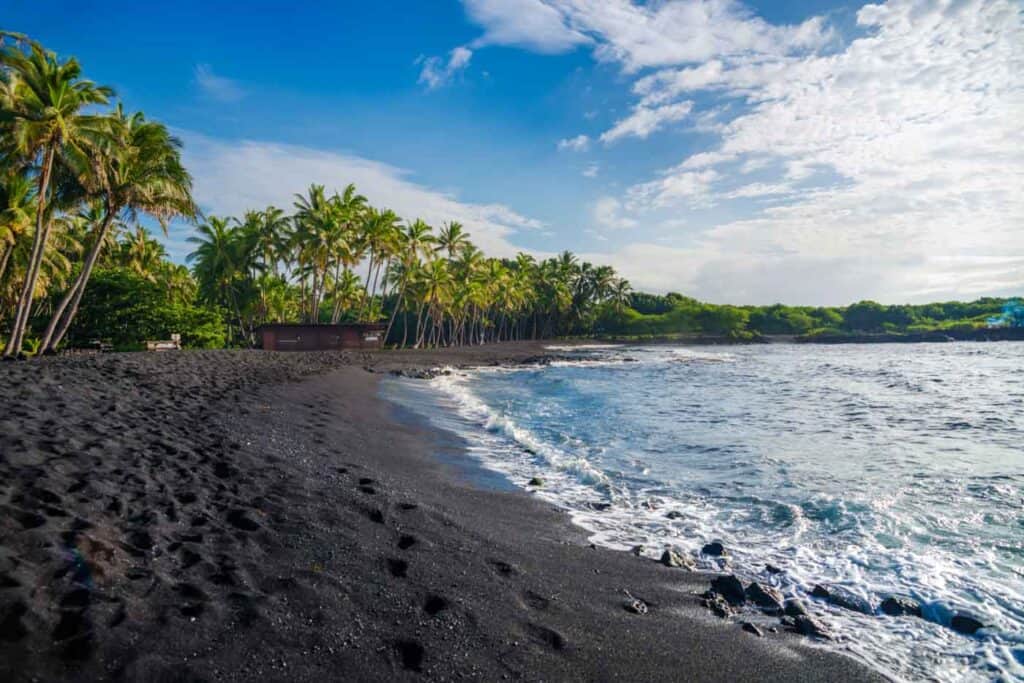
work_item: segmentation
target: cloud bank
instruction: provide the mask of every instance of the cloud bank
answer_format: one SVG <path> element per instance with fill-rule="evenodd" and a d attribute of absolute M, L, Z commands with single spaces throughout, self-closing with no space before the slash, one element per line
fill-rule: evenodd
<path fill-rule="evenodd" d="M 184 160 L 194 178 L 194 195 L 205 213 L 217 215 L 240 216 L 247 210 L 264 208 L 271 204 L 290 212 L 297 193 L 304 193 L 311 183 L 324 184 L 328 190 L 341 190 L 350 182 L 377 207 L 392 209 L 406 219 L 421 218 L 435 226 L 451 219 L 463 223 L 475 243 L 490 255 L 511 256 L 518 251 L 508 240 L 518 232 L 538 229 L 544 226 L 539 221 L 524 216 L 501 204 L 465 203 L 452 194 L 438 191 L 411 180 L 408 172 L 380 162 L 353 155 L 263 141 L 220 141 L 187 131 L 176 131 L 185 143 Z M 171 246 L 178 258 L 184 257 L 184 244 L 180 228 L 172 237 Z"/>
<path fill-rule="evenodd" d="M 643 4 L 622 0 L 464 0 L 468 16 L 484 29 L 478 45 L 509 45 L 544 53 L 588 49 L 596 60 L 619 66 L 634 100 L 632 111 L 598 136 L 603 143 L 643 145 L 646 138 L 675 129 L 705 132 L 711 144 L 600 201 L 592 212 L 596 225 L 674 225 L 677 248 L 624 242 L 617 253 L 605 255 L 640 286 L 679 290 L 721 301 L 837 303 L 868 296 L 895 301 L 1024 291 L 1024 24 L 1021 5 L 1013 0 L 898 0 L 864 5 L 856 12 L 857 32 L 843 37 L 821 16 L 790 25 L 773 25 L 732 0 L 672 0 Z M 688 212 L 713 208 L 728 219 L 671 222 Z"/>

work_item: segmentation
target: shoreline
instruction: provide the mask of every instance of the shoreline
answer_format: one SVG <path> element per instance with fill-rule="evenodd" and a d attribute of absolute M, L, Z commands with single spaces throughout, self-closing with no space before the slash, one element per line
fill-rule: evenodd
<path fill-rule="evenodd" d="M 6 517 L 0 532 L 0 673 L 10 680 L 91 678 L 139 680 L 173 676 L 176 680 L 320 679 L 347 675 L 367 680 L 404 678 L 551 679 L 680 678 L 719 680 L 783 677 L 799 680 L 885 680 L 883 676 L 844 654 L 782 632 L 759 638 L 713 616 L 699 601 L 710 577 L 589 545 L 566 513 L 521 491 L 495 491 L 461 481 L 437 454 L 461 447 L 452 436 L 404 418 L 379 395 L 380 373 L 416 373 L 447 365 L 469 367 L 544 360 L 543 342 L 418 352 L 275 354 L 263 352 L 193 352 L 76 358 L 0 366 L 0 380 L 11 404 L 3 413 L 1 469 Z M 626 591 L 651 607 L 644 615 L 629 612 Z"/>

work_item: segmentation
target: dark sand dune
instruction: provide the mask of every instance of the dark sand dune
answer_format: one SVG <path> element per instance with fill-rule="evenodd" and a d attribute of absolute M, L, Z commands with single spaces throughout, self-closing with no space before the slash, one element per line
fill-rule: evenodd
<path fill-rule="evenodd" d="M 868 680 L 880 677 L 853 661 L 786 634 L 758 638 L 700 608 L 696 595 L 708 586 L 706 577 L 590 546 L 565 516 L 527 495 L 474 489 L 441 466 L 431 453 L 459 447 L 451 437 L 399 418 L 392 407 L 376 398 L 377 376 L 361 368 L 383 371 L 446 364 L 513 362 L 542 353 L 538 346 L 524 344 L 449 352 L 278 354 L 258 352 L 194 352 L 65 358 L 0 367 L 0 680 L 381 680 L 411 679 L 639 680 Z M 646 616 L 628 612 L 626 590 L 651 606 Z"/>

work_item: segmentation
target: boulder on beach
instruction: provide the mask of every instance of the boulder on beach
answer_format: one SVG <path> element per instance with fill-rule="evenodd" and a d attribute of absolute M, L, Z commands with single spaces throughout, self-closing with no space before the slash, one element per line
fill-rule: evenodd
<path fill-rule="evenodd" d="M 693 571 L 696 567 L 694 560 L 672 549 L 665 549 L 660 559 L 660 563 L 668 567 L 683 568 Z"/>
<path fill-rule="evenodd" d="M 784 613 L 788 616 L 794 617 L 808 614 L 807 608 L 801 600 L 795 599 L 787 599 L 784 604 Z"/>
<path fill-rule="evenodd" d="M 755 581 L 748 586 L 745 591 L 747 598 L 763 610 L 774 613 L 781 612 L 783 607 L 783 596 L 776 588 L 763 585 Z"/>
<path fill-rule="evenodd" d="M 961 612 L 957 612 L 952 618 L 950 625 L 953 630 L 966 635 L 972 635 L 982 628 L 985 628 L 985 624 L 978 618 L 968 613 Z"/>
<path fill-rule="evenodd" d="M 723 544 L 718 541 L 713 541 L 713 542 L 706 544 L 702 547 L 701 553 L 709 556 L 718 557 L 727 556 L 728 554 Z"/>
<path fill-rule="evenodd" d="M 708 591 L 705 596 L 702 602 L 703 606 L 711 610 L 713 613 L 722 618 L 727 618 L 733 614 L 733 609 L 723 596 L 713 591 Z"/>
<path fill-rule="evenodd" d="M 910 598 L 901 596 L 890 596 L 883 601 L 880 606 L 881 611 L 887 615 L 892 616 L 909 616 L 922 617 L 922 611 L 920 603 Z"/>
<path fill-rule="evenodd" d="M 731 605 L 742 605 L 746 600 L 746 594 L 742 583 L 739 578 L 734 575 L 724 575 L 715 578 L 711 583 L 712 590 L 725 598 Z"/>
<path fill-rule="evenodd" d="M 821 621 L 809 615 L 800 615 L 793 618 L 795 629 L 804 635 L 825 639 L 832 639 L 833 636 L 829 628 Z"/>

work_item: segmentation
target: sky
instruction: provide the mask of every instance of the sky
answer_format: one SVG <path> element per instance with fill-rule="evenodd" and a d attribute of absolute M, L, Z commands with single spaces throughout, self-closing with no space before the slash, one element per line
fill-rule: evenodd
<path fill-rule="evenodd" d="M 235 3 L 0 0 L 0 28 L 26 33 L 62 55 L 76 55 L 91 79 L 114 87 L 127 108 L 165 122 L 184 142 L 184 160 L 194 177 L 196 198 L 206 213 L 231 216 L 272 204 L 285 208 L 313 181 L 339 190 L 352 181 L 373 204 L 432 224 L 458 219 L 487 254 L 506 257 L 523 250 L 542 257 L 567 249 L 594 263 L 611 264 L 640 291 L 675 291 L 716 303 L 838 305 L 864 299 L 898 303 L 1024 294 L 1024 5 L 1018 0 L 891 0 L 874 4 L 822 0 L 744 3 L 725 0 L 443 0 L 372 3 Z M 177 224 L 165 239 L 172 257 L 184 260 L 190 226 Z"/>

